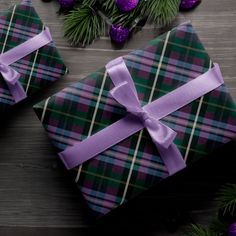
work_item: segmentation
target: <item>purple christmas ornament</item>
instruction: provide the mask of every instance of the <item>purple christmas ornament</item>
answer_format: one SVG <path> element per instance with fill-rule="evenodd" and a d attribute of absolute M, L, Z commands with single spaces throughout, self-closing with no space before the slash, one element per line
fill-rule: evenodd
<path fill-rule="evenodd" d="M 234 224 L 231 224 L 228 230 L 228 236 L 236 236 L 236 223 L 232 223 Z"/>
<path fill-rule="evenodd" d="M 188 10 L 192 9 L 197 6 L 197 5 L 201 3 L 201 0 L 181 0 L 180 6 L 180 10 Z"/>
<path fill-rule="evenodd" d="M 58 0 L 59 4 L 60 4 L 61 8 L 65 10 L 73 8 L 75 6 L 76 0 Z"/>
<path fill-rule="evenodd" d="M 110 32 L 109 33 L 112 40 L 113 41 L 117 43 L 121 43 L 125 42 L 128 38 L 129 34 L 129 29 L 118 25 L 112 25 L 110 29 Z"/>
<path fill-rule="evenodd" d="M 132 10 L 138 5 L 139 1 L 140 0 L 116 0 L 116 4 L 119 9 L 124 12 L 127 12 Z"/>

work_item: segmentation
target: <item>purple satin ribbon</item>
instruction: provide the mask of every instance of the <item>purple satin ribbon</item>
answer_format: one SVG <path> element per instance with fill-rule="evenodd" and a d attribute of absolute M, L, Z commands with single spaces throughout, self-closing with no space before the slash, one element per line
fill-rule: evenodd
<path fill-rule="evenodd" d="M 107 64 L 106 68 L 115 86 L 111 91 L 111 95 L 123 106 L 126 107 L 129 114 L 125 117 L 75 145 L 66 149 L 58 154 L 68 170 L 71 169 L 92 158 L 144 128 L 147 129 L 161 156 L 169 174 L 172 175 L 185 167 L 186 165 L 177 147 L 173 142 L 176 135 L 175 131 L 164 125 L 159 120 L 220 86 L 224 83 L 218 64 L 214 64 L 214 67 L 207 72 L 194 79 L 182 86 L 152 102 L 141 108 L 136 89 L 130 74 L 122 58 L 118 58 Z"/>
<path fill-rule="evenodd" d="M 52 38 L 50 33 L 49 28 L 46 27 L 41 33 L 37 35 L 23 43 L 11 49 L 4 53 L 0 54 L 0 73 L 2 74 L 3 78 L 5 81 L 16 103 L 26 98 L 26 93 L 23 88 L 20 82 L 19 83 L 20 74 L 10 66 L 12 64 L 28 55 L 33 52 L 44 46 L 52 41 Z"/>

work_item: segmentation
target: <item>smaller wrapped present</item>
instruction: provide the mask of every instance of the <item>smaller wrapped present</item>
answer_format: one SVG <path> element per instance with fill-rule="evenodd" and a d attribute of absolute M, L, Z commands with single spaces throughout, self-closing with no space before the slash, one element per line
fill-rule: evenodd
<path fill-rule="evenodd" d="M 30 96 L 34 93 L 42 89 L 58 79 L 68 71 L 54 44 L 49 30 L 43 23 L 37 14 L 30 0 L 25 0 L 18 4 L 14 5 L 8 10 L 4 12 L 0 15 L 0 98 L 0 114 L 6 111 L 11 106 Z"/>
<path fill-rule="evenodd" d="M 163 179 L 179 171 L 198 160 L 205 157 L 219 147 L 236 137 L 236 106 L 223 82 L 219 66 L 213 63 L 210 58 L 190 23 L 184 23 L 148 43 L 145 48 L 131 52 L 123 57 L 110 62 L 103 68 L 91 74 L 84 79 L 64 89 L 60 92 L 40 103 L 34 106 L 35 111 L 41 121 L 66 168 L 74 173 L 76 182 L 87 203 L 97 216 L 101 216 L 107 213 L 136 196 L 143 191 L 157 184 Z"/>

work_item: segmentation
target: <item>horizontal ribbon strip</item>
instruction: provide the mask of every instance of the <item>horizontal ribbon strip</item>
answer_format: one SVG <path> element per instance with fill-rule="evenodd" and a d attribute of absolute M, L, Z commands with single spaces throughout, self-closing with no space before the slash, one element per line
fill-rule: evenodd
<path fill-rule="evenodd" d="M 115 86 L 111 92 L 112 96 L 122 105 L 125 106 L 129 114 L 125 117 L 73 146 L 66 149 L 58 154 L 68 170 L 71 169 L 96 156 L 109 148 L 146 127 L 162 158 L 170 175 L 171 175 L 185 167 L 184 161 L 177 147 L 173 142 L 175 136 L 175 132 L 162 124 L 159 120 L 186 105 L 190 103 L 220 86 L 224 83 L 218 64 L 214 64 L 214 67 L 207 72 L 181 86 L 178 88 L 141 108 L 134 83 L 128 70 L 122 58 L 118 58 L 110 62 L 106 67 L 109 74 Z"/>
<path fill-rule="evenodd" d="M 12 64 L 23 58 L 33 52 L 37 50 L 46 45 L 52 41 L 52 38 L 49 29 L 47 27 L 39 34 L 19 45 L 11 49 L 4 53 L 0 54 L 0 72 L 2 75 L 16 103 L 26 98 L 27 95 L 19 81 L 20 75 L 16 70 L 9 66 Z"/>

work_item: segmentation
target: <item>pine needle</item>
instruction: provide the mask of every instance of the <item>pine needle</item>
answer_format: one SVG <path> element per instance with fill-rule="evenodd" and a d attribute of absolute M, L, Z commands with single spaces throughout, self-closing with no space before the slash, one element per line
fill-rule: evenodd
<path fill-rule="evenodd" d="M 212 231 L 216 232 L 220 235 L 226 235 L 228 230 L 229 223 L 220 221 L 217 217 L 216 219 L 212 220 L 212 221 L 209 227 Z"/>
<path fill-rule="evenodd" d="M 106 1 L 102 0 L 99 0 L 99 4 L 100 3 L 102 9 L 108 14 L 114 13 L 114 12 L 118 13 L 118 11 L 117 7 L 115 3 L 115 0 L 104 0 Z"/>
<path fill-rule="evenodd" d="M 179 6 L 180 0 L 140 0 L 136 8 L 129 12 L 121 12 L 116 5 L 115 0 L 78 0 L 79 7 L 73 10 L 67 15 L 65 19 L 64 26 L 65 35 L 73 45 L 80 45 L 84 46 L 91 43 L 95 39 L 105 33 L 105 24 L 115 24 L 127 27 L 131 30 L 137 26 L 141 21 L 146 22 L 147 18 L 150 23 L 154 23 L 162 26 L 170 23 L 178 13 Z"/>
<path fill-rule="evenodd" d="M 82 0 L 82 5 L 86 5 L 93 6 L 96 2 L 96 0 Z"/>
<path fill-rule="evenodd" d="M 217 199 L 219 202 L 219 207 L 223 210 L 223 214 L 224 216 L 227 212 L 228 213 L 233 216 L 236 212 L 236 184 L 228 184 L 223 187 L 222 188 L 219 193 L 219 197 Z"/>
<path fill-rule="evenodd" d="M 101 18 L 90 5 L 81 5 L 80 7 L 72 11 L 67 15 L 65 19 L 64 24 L 65 35 L 72 44 L 73 45 L 80 45 L 84 46 L 88 44 L 92 43 L 92 41 L 101 35 L 104 34 L 105 30 L 105 24 Z"/>
<path fill-rule="evenodd" d="M 150 11 L 148 15 L 150 17 L 148 18 L 150 22 L 153 22 L 160 25 L 165 25 L 170 23 L 178 13 L 180 0 L 170 0 L 166 1 L 160 0 L 157 0 L 153 1 L 149 1 L 148 8 Z"/>
<path fill-rule="evenodd" d="M 190 236 L 219 236 L 221 235 L 217 233 L 210 229 L 204 227 L 200 225 L 196 225 L 192 224 L 187 235 Z"/>

